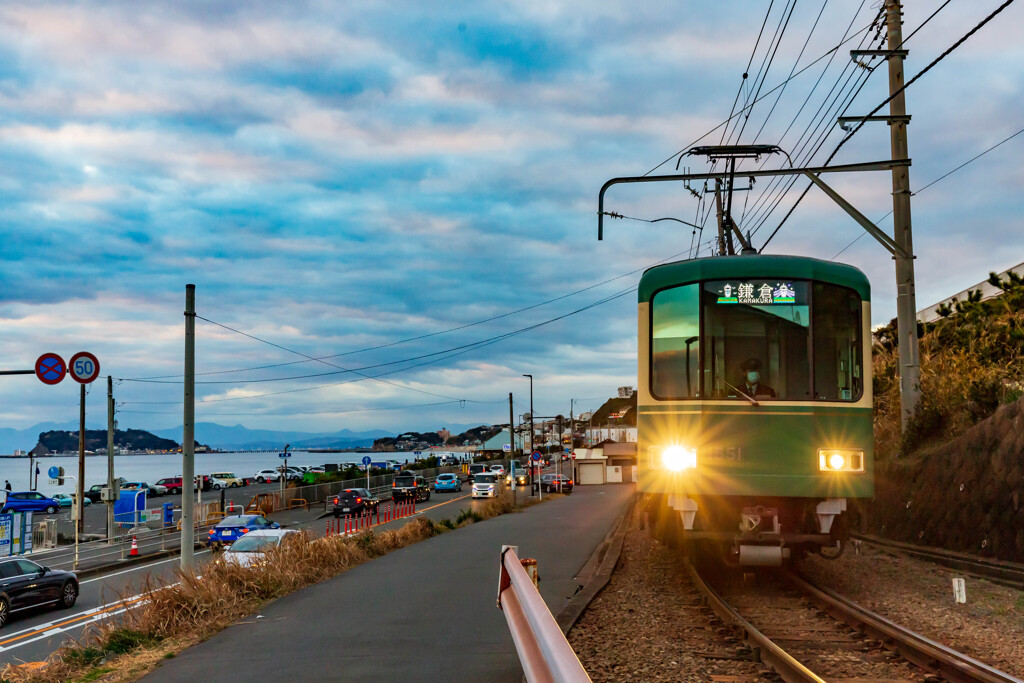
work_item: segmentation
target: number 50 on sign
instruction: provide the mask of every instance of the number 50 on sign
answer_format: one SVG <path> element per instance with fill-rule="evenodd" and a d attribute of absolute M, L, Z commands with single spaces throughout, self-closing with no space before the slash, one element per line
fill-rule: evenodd
<path fill-rule="evenodd" d="M 99 362 L 93 354 L 86 352 L 80 352 L 71 357 L 68 366 L 68 371 L 75 380 L 83 384 L 91 383 L 99 376 L 100 366 Z"/>

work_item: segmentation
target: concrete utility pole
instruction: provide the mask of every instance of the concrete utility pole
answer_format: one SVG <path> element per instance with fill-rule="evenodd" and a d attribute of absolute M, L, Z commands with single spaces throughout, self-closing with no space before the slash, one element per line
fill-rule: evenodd
<path fill-rule="evenodd" d="M 180 549 L 182 569 L 190 569 L 194 563 L 194 493 L 191 485 L 194 480 L 194 395 L 195 373 L 195 284 L 186 284 L 185 329 L 184 398 L 182 454 L 181 549 Z"/>
<path fill-rule="evenodd" d="M 515 459 L 514 417 L 513 414 L 513 395 L 511 391 L 509 394 L 509 427 L 510 449 L 510 458 Z M 512 486 L 514 505 L 517 504 L 516 483 L 513 478 Z M 513 476 L 516 474 L 513 471 Z"/>
<path fill-rule="evenodd" d="M 725 219 L 722 201 L 721 180 L 717 178 L 715 180 L 715 196 L 718 232 L 718 255 L 727 255 L 726 246 Z"/>
<path fill-rule="evenodd" d="M 902 249 L 904 255 L 895 254 L 897 294 L 897 315 L 902 427 L 906 429 L 908 421 L 916 411 L 920 398 L 919 342 L 917 332 L 915 281 L 912 239 L 909 166 L 897 166 L 892 169 L 894 240 Z M 904 60 L 901 7 L 899 0 L 885 0 L 887 31 L 888 65 L 890 96 L 904 86 Z M 905 91 L 901 91 L 890 101 L 890 130 L 892 159 L 909 159 L 907 131 L 908 118 L 906 114 Z"/>
<path fill-rule="evenodd" d="M 84 520 L 83 489 L 85 462 L 85 408 L 86 384 L 82 383 L 80 386 L 80 414 L 79 447 L 78 474 L 76 485 L 76 499 L 74 503 L 76 507 L 77 516 L 76 529 L 76 535 L 81 534 L 84 530 Z"/>
<path fill-rule="evenodd" d="M 107 458 L 108 470 L 107 485 L 110 499 L 105 502 L 107 510 L 107 534 L 108 544 L 113 544 L 115 535 L 114 502 L 112 494 L 114 490 L 114 450 L 115 416 L 115 406 L 112 391 L 112 376 L 108 375 L 107 388 L 108 425 L 107 444 Z"/>

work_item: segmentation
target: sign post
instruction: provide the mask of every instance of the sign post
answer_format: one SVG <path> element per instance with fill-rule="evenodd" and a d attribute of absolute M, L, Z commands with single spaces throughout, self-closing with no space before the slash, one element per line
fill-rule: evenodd
<path fill-rule="evenodd" d="M 371 468 L 370 466 L 372 461 L 369 455 L 362 458 L 362 464 L 365 466 L 367 475 L 367 490 L 370 491 L 370 472 Z"/>
<path fill-rule="evenodd" d="M 76 536 L 84 531 L 84 514 L 83 501 L 84 497 L 85 451 L 85 407 L 86 385 L 94 381 L 99 375 L 100 364 L 94 355 L 88 352 L 79 352 L 72 356 L 68 364 L 67 371 L 75 381 L 80 382 L 80 406 L 79 451 L 78 473 L 76 479 L 76 494 L 74 503 L 76 516 Z"/>
<path fill-rule="evenodd" d="M 532 466 L 536 468 L 536 476 L 535 480 L 537 483 L 538 500 L 542 500 L 542 490 L 540 478 L 541 470 L 540 465 L 540 461 L 542 458 L 542 454 L 538 451 L 534 451 L 531 455 Z"/>
<path fill-rule="evenodd" d="M 285 461 L 281 469 L 281 487 L 282 497 L 281 502 L 284 503 L 284 492 L 286 488 L 287 480 L 289 472 L 288 469 L 288 463 L 290 444 L 285 446 L 284 451 L 278 454 L 280 459 L 281 458 Z"/>

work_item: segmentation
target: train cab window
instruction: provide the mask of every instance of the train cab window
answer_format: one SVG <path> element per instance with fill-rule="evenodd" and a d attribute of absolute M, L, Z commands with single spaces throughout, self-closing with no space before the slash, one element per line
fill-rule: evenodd
<path fill-rule="evenodd" d="M 857 401 L 863 393 L 861 322 L 861 300 L 855 292 L 843 287 L 822 283 L 815 283 L 813 289 L 814 340 L 813 344 L 814 388 L 815 399 Z"/>
<path fill-rule="evenodd" d="M 651 391 L 654 396 L 665 399 L 686 398 L 696 398 L 700 396 L 700 345 L 699 341 L 700 285 L 696 283 L 674 287 L 659 292 L 652 298 Z"/>
<path fill-rule="evenodd" d="M 702 290 L 703 322 L 703 388 L 709 398 L 745 400 L 745 395 L 760 400 L 810 400 L 809 334 L 810 314 L 807 282 L 756 279 L 705 282 Z"/>

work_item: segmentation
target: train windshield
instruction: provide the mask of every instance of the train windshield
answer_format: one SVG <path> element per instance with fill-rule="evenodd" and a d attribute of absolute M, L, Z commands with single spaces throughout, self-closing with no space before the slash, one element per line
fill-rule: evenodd
<path fill-rule="evenodd" d="M 843 287 L 817 282 L 754 278 L 703 282 L 679 286 L 656 293 L 652 305 L 651 391 L 658 398 L 698 398 L 748 400 L 829 400 L 856 401 L 862 394 L 861 300 L 855 292 Z"/>

